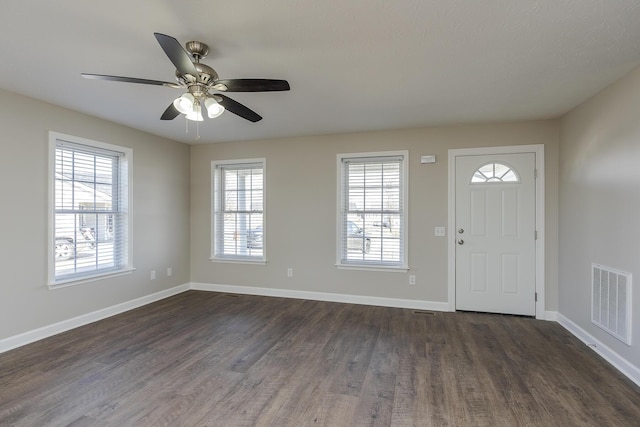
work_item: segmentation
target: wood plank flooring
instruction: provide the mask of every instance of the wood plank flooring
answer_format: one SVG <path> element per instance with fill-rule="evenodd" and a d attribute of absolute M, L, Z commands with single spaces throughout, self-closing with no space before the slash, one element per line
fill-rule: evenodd
<path fill-rule="evenodd" d="M 640 389 L 556 323 L 516 317 L 473 313 L 427 313 L 410 310 L 310 301 L 189 291 L 150 305 L 7 352 L 0 355 L 0 426 L 515 426 L 640 426 Z"/>

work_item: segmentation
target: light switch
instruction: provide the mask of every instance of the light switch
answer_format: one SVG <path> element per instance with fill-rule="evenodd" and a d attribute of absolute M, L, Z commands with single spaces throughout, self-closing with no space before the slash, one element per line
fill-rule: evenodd
<path fill-rule="evenodd" d="M 446 228 L 444 227 L 435 227 L 434 231 L 434 235 L 440 237 L 442 237 L 446 235 L 446 231 L 445 233 Z"/>

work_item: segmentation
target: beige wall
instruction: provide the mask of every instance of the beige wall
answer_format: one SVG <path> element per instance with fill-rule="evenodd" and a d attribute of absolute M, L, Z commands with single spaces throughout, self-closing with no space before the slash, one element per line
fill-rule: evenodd
<path fill-rule="evenodd" d="M 2 133 L 0 167 L 2 209 L 0 259 L 0 339 L 8 337 L 157 292 L 189 281 L 189 146 L 150 135 L 92 117 L 0 90 L 0 126 Z M 132 274 L 54 290 L 47 288 L 47 241 L 48 131 L 53 131 L 133 148 L 133 260 L 136 271 Z M 150 270 L 158 270 L 158 280 L 150 281 Z M 166 278 L 166 269 L 173 266 L 173 277 Z"/>
<path fill-rule="evenodd" d="M 0 258 L 3 273 L 0 285 L 0 339 L 48 325 L 192 281 L 197 282 L 439 302 L 447 302 L 447 239 L 433 236 L 434 226 L 447 226 L 447 149 L 457 148 L 544 143 L 546 168 L 546 309 L 557 310 L 557 170 L 559 127 L 558 121 L 547 121 L 447 127 L 188 146 L 18 95 L 0 91 L 0 123 L 4 131 L 3 155 L 0 159 L 0 174 L 5 184 L 1 190 L 3 199 L 15 201 L 18 209 L 4 209 L 0 228 L 5 241 Z M 50 291 L 46 286 L 47 226 L 47 147 L 49 130 L 133 148 L 134 234 L 134 265 L 137 269 L 133 274 Z M 336 154 L 341 153 L 408 149 L 410 153 L 409 212 L 409 273 L 340 270 L 335 267 L 336 193 Z M 267 265 L 214 263 L 210 261 L 210 161 L 256 157 L 267 158 Z M 439 161 L 432 165 L 420 165 L 419 156 L 434 153 Z M 416 274 L 416 286 L 408 285 L 408 274 Z M 157 270 L 158 280 L 150 281 L 150 270 Z M 294 269 L 294 278 L 288 278 L 285 271 L 290 267 Z M 173 267 L 173 277 L 166 278 L 166 267 Z"/>
<path fill-rule="evenodd" d="M 489 125 L 464 126 L 334 135 L 257 141 L 222 143 L 191 146 L 191 281 L 201 283 L 258 287 L 440 302 L 447 302 L 447 238 L 434 236 L 434 226 L 447 226 L 447 149 L 454 148 L 531 144 L 544 144 L 546 169 L 546 310 L 557 310 L 557 165 L 559 130 L 557 120 Z M 341 153 L 377 151 L 410 150 L 409 209 L 409 273 L 343 270 L 336 268 L 336 221 L 337 187 L 336 154 Z M 210 161 L 262 157 L 267 159 L 267 205 L 266 209 L 267 265 L 254 265 L 210 262 L 211 204 Z M 436 164 L 420 165 L 420 155 L 435 154 L 438 160 Z M 416 286 L 408 285 L 408 274 L 416 274 Z M 287 278 L 287 268 L 294 268 L 294 277 Z"/>
<path fill-rule="evenodd" d="M 590 323 L 591 287 L 591 262 L 632 273 L 637 284 L 640 277 L 640 122 L 640 69 L 637 69 L 567 115 L 561 120 L 561 137 L 559 177 L 560 203 L 559 207 L 560 233 L 559 312 L 636 366 L 640 368 L 640 293 L 636 284 L 633 295 L 634 318 L 632 347 L 626 346 Z"/>

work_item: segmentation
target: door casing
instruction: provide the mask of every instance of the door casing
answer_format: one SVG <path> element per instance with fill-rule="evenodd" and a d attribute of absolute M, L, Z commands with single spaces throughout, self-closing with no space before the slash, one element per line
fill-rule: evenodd
<path fill-rule="evenodd" d="M 545 216 L 544 193 L 545 184 L 544 169 L 544 145 L 540 144 L 526 145 L 454 149 L 448 150 L 448 252 L 448 302 L 450 311 L 456 311 L 455 295 L 456 281 L 455 215 L 456 209 L 456 156 L 526 153 L 535 153 L 535 165 L 537 176 L 535 184 L 536 211 L 535 217 L 537 236 L 535 243 L 535 267 L 536 275 L 535 286 L 537 299 L 536 304 L 536 319 L 545 319 L 545 265 L 544 261 L 545 255 L 545 243 L 544 220 Z"/>

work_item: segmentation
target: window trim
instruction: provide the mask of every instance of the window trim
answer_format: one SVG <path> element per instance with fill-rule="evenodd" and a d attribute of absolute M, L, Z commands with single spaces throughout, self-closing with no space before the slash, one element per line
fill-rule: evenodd
<path fill-rule="evenodd" d="M 48 178 L 48 203 L 47 207 L 48 217 L 47 260 L 48 267 L 47 282 L 49 289 L 57 289 L 132 273 L 135 269 L 133 265 L 133 180 L 132 166 L 133 162 L 133 152 L 132 148 L 102 142 L 52 131 L 49 131 L 49 150 L 48 161 L 49 165 Z M 79 273 L 63 279 L 56 280 L 55 267 L 55 196 L 56 149 L 59 141 L 77 145 L 83 145 L 93 148 L 97 151 L 104 150 L 123 153 L 121 160 L 119 179 L 122 179 L 122 170 L 126 169 L 127 188 L 126 203 L 126 208 L 127 223 L 126 228 L 127 238 L 126 246 L 124 250 L 124 262 L 121 268 L 90 272 L 85 274 Z"/>
<path fill-rule="evenodd" d="M 409 150 L 398 150 L 396 151 L 368 152 L 350 153 L 341 153 L 337 154 L 337 183 L 336 236 L 336 262 L 335 266 L 339 269 L 356 270 L 398 272 L 407 272 L 409 269 L 408 261 L 409 257 L 409 246 L 408 242 L 409 230 L 409 202 L 408 198 L 409 192 Z M 396 265 L 391 265 L 372 262 L 361 263 L 355 262 L 344 263 L 342 259 L 343 248 L 342 247 L 343 238 L 342 213 L 344 206 L 343 190 L 345 183 L 345 176 L 343 166 L 343 160 L 348 159 L 356 159 L 360 158 L 364 159 L 378 157 L 402 157 L 400 174 L 401 184 L 402 214 L 403 228 L 401 237 L 402 243 L 402 251 L 403 257 L 400 264 Z"/>
<path fill-rule="evenodd" d="M 267 237 L 266 226 L 267 204 L 266 190 L 267 184 L 267 163 L 266 158 L 251 158 L 248 159 L 213 160 L 211 163 L 211 215 L 210 256 L 209 260 L 213 262 L 218 262 L 238 264 L 247 264 L 258 265 L 267 263 Z M 221 192 L 220 187 L 221 183 L 218 166 L 231 165 L 237 166 L 261 164 L 263 176 L 262 190 L 263 194 L 262 203 L 262 228 L 263 232 L 262 249 L 262 257 L 254 256 L 220 255 L 216 254 L 216 243 L 217 223 L 216 219 L 217 209 Z"/>

